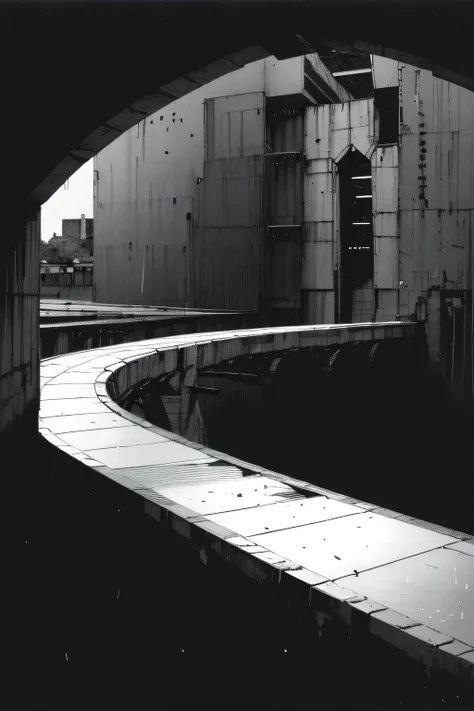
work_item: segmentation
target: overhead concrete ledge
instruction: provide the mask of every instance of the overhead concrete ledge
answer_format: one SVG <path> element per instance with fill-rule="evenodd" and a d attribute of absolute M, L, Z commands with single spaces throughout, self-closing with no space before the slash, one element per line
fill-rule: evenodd
<path fill-rule="evenodd" d="M 286 602 L 301 607 L 302 614 L 315 618 L 322 636 L 335 624 L 343 626 L 351 634 L 362 634 L 390 645 L 422 664 L 431 674 L 439 670 L 470 684 L 474 678 L 474 602 L 467 589 L 474 581 L 474 546 L 470 536 L 390 511 L 236 459 L 157 427 L 120 407 L 116 401 L 137 383 L 179 370 L 186 385 L 193 385 L 198 368 L 213 366 L 238 356 L 365 341 L 408 338 L 415 336 L 416 324 L 409 322 L 270 328 L 180 335 L 68 354 L 41 362 L 40 434 L 58 449 L 143 500 L 143 511 L 196 548 L 204 565 L 214 558 L 227 562 Z"/>

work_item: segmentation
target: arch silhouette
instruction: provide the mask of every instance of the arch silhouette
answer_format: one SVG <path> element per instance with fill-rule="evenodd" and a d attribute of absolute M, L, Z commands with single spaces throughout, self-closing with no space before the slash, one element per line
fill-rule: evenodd
<path fill-rule="evenodd" d="M 0 55 L 4 68 L 14 64 L 15 71 L 5 72 L 1 81 L 5 110 L 0 120 L 5 140 L 2 158 L 2 193 L 13 198 L 31 198 L 38 203 L 44 202 L 86 161 L 124 131 L 169 102 L 196 87 L 268 53 L 283 58 L 314 51 L 326 54 L 335 51 L 371 52 L 429 69 L 437 76 L 474 89 L 474 65 L 471 49 L 471 31 L 474 8 L 470 1 L 442 0 L 435 3 L 421 0 L 336 0 L 228 2 L 224 0 L 164 3 L 152 2 L 109 2 L 71 1 L 29 4 L 18 0 L 0 7 Z"/>

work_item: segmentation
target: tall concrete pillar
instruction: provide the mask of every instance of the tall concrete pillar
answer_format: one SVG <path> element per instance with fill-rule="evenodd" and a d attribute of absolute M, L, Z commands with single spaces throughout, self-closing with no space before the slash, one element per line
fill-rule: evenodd
<path fill-rule="evenodd" d="M 16 434 L 21 438 L 27 437 L 36 431 L 39 405 L 40 380 L 39 375 L 39 277 L 40 221 L 41 207 L 36 204 L 8 205 L 1 216 L 0 239 L 0 440 Z"/>

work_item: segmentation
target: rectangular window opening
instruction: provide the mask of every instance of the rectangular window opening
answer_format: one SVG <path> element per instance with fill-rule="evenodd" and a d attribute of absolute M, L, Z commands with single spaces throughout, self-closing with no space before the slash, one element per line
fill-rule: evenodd
<path fill-rule="evenodd" d="M 392 145 L 398 143 L 399 129 L 399 86 L 379 89 L 374 89 L 374 101 L 379 123 L 379 136 L 378 141 L 380 145 Z"/>

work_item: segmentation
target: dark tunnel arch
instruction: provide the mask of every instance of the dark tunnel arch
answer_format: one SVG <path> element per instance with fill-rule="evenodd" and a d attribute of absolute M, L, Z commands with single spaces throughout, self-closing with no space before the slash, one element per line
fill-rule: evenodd
<path fill-rule="evenodd" d="M 8 178 L 2 170 L 2 189 L 13 196 L 33 199 L 38 205 L 44 202 L 85 162 L 123 132 L 163 106 L 200 85 L 269 53 L 280 59 L 308 52 L 353 51 L 383 55 L 430 70 L 437 76 L 474 89 L 474 70 L 469 32 L 474 16 L 474 3 L 455 0 L 397 0 L 326 0 L 230 3 L 223 0 L 186 2 L 100 2 L 24 3 L 20 0 L 1 6 L 0 54 L 6 67 L 14 60 L 16 70 L 2 80 L 7 109 L 0 121 L 8 138 L 1 163 L 9 167 Z"/>

